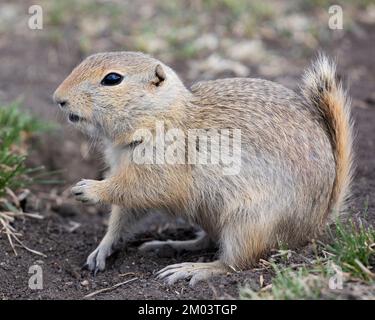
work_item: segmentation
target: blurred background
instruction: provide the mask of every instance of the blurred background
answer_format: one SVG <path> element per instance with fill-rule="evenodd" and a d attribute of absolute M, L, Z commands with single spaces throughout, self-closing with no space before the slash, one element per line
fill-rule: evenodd
<path fill-rule="evenodd" d="M 124 254 L 108 272 L 89 284 L 79 268 L 86 256 L 104 233 L 104 212 L 92 207 L 78 206 L 69 196 L 70 186 L 82 178 L 101 179 L 104 166 L 98 153 L 88 140 L 69 125 L 52 100 L 53 92 L 75 66 L 90 54 L 105 51 L 142 51 L 152 55 L 174 68 L 187 86 L 199 80 L 229 77 L 259 77 L 276 81 L 292 89 L 297 89 L 303 70 L 320 50 L 335 58 L 338 64 L 338 73 L 348 87 L 353 101 L 353 111 L 358 135 L 355 145 L 357 156 L 357 170 L 355 182 L 353 212 L 358 214 L 365 205 L 370 209 L 366 220 L 374 225 L 375 177 L 375 4 L 374 0 L 311 0 L 270 1 L 258 0 L 192 0 L 188 1 L 72 0 L 59 1 L 55 0 L 0 0 L 0 108 L 5 108 L 15 101 L 19 101 L 20 107 L 41 121 L 52 124 L 54 128 L 30 140 L 27 163 L 31 167 L 44 165 L 47 171 L 61 170 L 54 177 L 61 183 L 56 185 L 33 185 L 38 203 L 43 202 L 45 222 L 29 222 L 21 227 L 29 244 L 47 253 L 49 258 L 44 262 L 53 280 L 49 289 L 43 292 L 42 297 L 82 297 L 82 293 L 100 284 L 104 285 L 130 270 L 140 274 L 143 282 L 136 284 L 132 297 L 125 291 L 119 293 L 122 298 L 168 297 L 203 298 L 212 297 L 212 292 L 206 287 L 197 293 L 188 290 L 179 296 L 157 284 L 150 292 L 148 280 L 155 269 L 170 263 L 169 259 L 149 261 L 137 256 L 136 250 Z M 0 253 L 0 279 L 13 279 L 0 286 L 0 297 L 24 297 L 24 280 L 17 280 L 17 270 L 23 270 L 17 259 L 8 259 L 12 254 L 10 250 Z M 244 279 L 242 275 L 226 278 L 215 284 L 228 297 L 238 295 L 238 283 Z M 162 239 L 174 236 L 190 238 L 193 234 L 192 229 L 168 234 L 168 225 L 154 227 L 154 234 L 142 240 L 149 240 L 156 236 Z M 35 30 L 29 28 L 30 15 L 29 7 L 38 4 L 43 12 L 43 27 Z M 342 10 L 342 29 L 329 28 L 329 21 L 336 12 L 329 11 L 332 4 L 339 5 Z M 259 284 L 259 276 L 255 271 L 247 274 L 248 279 Z M 9 248 L 7 241 L 0 233 L 0 243 Z M 23 258 L 29 265 L 35 258 L 31 255 Z M 271 276 L 265 274 L 265 284 Z M 31 293 L 38 299 L 40 293 Z"/>

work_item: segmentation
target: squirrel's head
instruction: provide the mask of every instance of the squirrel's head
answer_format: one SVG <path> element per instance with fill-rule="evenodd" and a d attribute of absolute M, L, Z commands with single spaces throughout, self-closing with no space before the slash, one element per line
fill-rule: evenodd
<path fill-rule="evenodd" d="M 131 133 L 134 129 L 138 128 L 145 119 L 149 121 L 161 119 L 167 113 L 171 113 L 174 106 L 179 104 L 189 93 L 173 70 L 159 61 L 142 53 L 128 52 L 113 52 L 109 53 L 101 53 L 90 56 L 77 66 L 56 90 L 54 94 L 54 100 L 67 115 L 70 122 L 76 125 L 83 131 L 90 134 L 98 134 L 112 140 L 117 139 L 119 135 Z"/>

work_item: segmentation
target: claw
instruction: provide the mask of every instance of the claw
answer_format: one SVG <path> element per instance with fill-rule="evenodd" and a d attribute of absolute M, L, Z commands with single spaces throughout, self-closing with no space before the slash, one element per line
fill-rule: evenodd
<path fill-rule="evenodd" d="M 88 270 L 89 266 L 88 263 L 84 263 L 81 268 L 81 270 Z"/>
<path fill-rule="evenodd" d="M 227 267 L 218 261 L 213 262 L 203 263 L 186 263 L 174 264 L 166 267 L 156 273 L 156 278 L 164 281 L 168 284 L 171 285 L 180 280 L 186 280 L 190 279 L 189 285 L 194 286 L 198 282 L 205 280 L 213 276 L 213 275 L 223 273 L 228 271 Z"/>
<path fill-rule="evenodd" d="M 88 203 L 95 204 L 99 202 L 99 198 L 98 200 L 96 193 L 95 195 L 95 183 L 97 183 L 100 181 L 92 180 L 85 180 L 78 182 L 76 185 L 71 188 L 71 193 L 75 198 L 78 201 L 80 201 L 84 203 Z"/>
<path fill-rule="evenodd" d="M 96 277 L 97 273 L 100 271 L 98 267 L 96 267 L 93 273 L 93 276 Z"/>

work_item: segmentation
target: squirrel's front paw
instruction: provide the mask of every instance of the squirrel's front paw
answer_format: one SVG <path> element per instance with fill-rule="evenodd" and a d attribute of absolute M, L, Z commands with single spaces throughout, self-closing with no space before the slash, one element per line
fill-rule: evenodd
<path fill-rule="evenodd" d="M 72 187 L 71 191 L 76 200 L 85 203 L 91 204 L 95 204 L 99 202 L 98 189 L 98 185 L 101 181 L 94 180 L 84 179 L 79 182 L 73 187 Z"/>
<path fill-rule="evenodd" d="M 104 271 L 106 263 L 106 258 L 110 256 L 113 252 L 112 247 L 113 244 L 112 241 L 106 241 L 104 238 L 103 240 L 100 244 L 89 256 L 84 267 L 93 272 L 94 276 L 95 275 L 100 271 Z"/>

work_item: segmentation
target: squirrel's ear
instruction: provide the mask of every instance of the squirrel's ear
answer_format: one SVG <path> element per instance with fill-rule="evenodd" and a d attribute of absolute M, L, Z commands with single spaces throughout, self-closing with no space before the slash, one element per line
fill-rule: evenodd
<path fill-rule="evenodd" d="M 155 67 L 154 72 L 154 73 L 152 81 L 151 81 L 153 85 L 158 86 L 159 86 L 163 83 L 166 78 L 166 75 L 164 71 L 162 66 L 159 64 Z"/>

